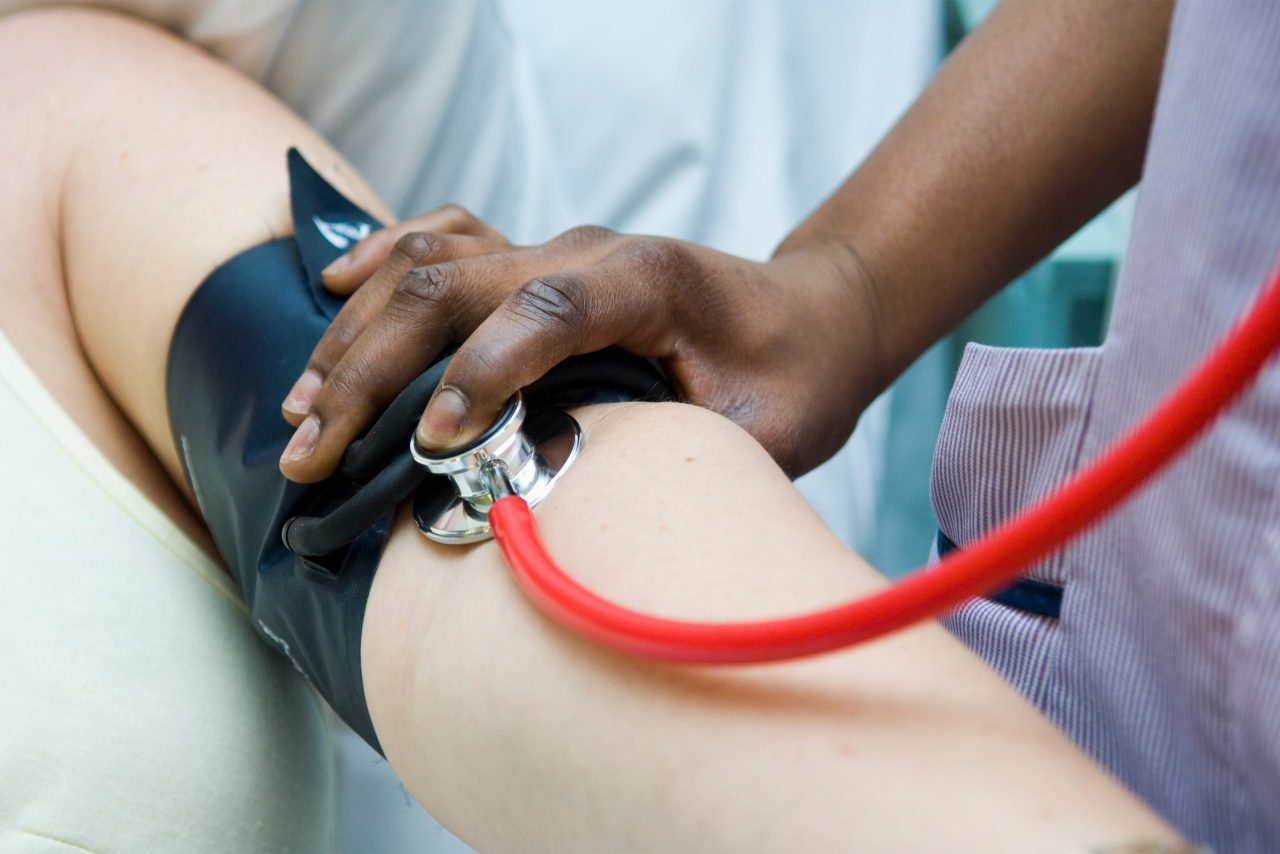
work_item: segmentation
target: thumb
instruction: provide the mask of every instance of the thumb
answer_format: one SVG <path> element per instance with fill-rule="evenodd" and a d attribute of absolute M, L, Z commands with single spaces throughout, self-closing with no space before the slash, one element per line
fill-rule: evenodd
<path fill-rule="evenodd" d="M 475 330 L 454 355 L 424 413 L 416 433 L 418 442 L 425 448 L 436 451 L 459 447 L 484 433 L 514 393 L 538 379 L 571 355 L 598 350 L 614 342 L 608 318 L 592 315 L 589 282 L 580 274 L 558 274 L 534 279 L 515 291 Z"/>

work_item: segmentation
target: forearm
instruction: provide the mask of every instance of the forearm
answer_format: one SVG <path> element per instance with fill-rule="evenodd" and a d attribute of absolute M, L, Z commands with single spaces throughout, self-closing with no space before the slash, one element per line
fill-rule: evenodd
<path fill-rule="evenodd" d="M 1055 3 L 1007 0 L 956 51 L 918 101 L 861 167 L 780 246 L 779 254 L 818 244 L 833 248 L 851 268 L 850 280 L 868 283 L 876 310 L 875 355 L 878 388 L 887 384 L 933 341 L 1138 180 L 1155 101 L 1172 4 L 1163 0 L 1083 0 Z"/>

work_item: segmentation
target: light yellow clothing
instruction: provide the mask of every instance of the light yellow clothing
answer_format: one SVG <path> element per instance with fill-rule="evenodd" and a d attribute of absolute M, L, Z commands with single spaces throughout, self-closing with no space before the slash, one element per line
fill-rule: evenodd
<path fill-rule="evenodd" d="M 7 852 L 332 851 L 333 764 L 328 732 L 316 696 L 285 660 L 271 653 L 254 635 L 230 579 L 108 462 L 46 392 L 4 337 L 0 336 L 0 850 Z"/>

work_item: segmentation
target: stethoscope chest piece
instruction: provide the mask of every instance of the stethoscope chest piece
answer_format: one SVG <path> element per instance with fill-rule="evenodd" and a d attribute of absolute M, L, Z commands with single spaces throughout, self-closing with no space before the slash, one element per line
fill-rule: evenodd
<path fill-rule="evenodd" d="M 574 418 L 562 410 L 548 409 L 527 418 L 521 394 L 512 397 L 494 425 L 466 448 L 439 453 L 427 452 L 412 438 L 409 445 L 414 460 L 434 474 L 449 478 L 453 489 L 440 491 L 437 499 L 414 506 L 419 528 L 429 539 L 446 544 L 468 544 L 492 538 L 487 512 L 497 498 L 513 493 L 522 497 L 531 508 L 537 506 L 578 456 L 582 443 L 581 427 Z"/>

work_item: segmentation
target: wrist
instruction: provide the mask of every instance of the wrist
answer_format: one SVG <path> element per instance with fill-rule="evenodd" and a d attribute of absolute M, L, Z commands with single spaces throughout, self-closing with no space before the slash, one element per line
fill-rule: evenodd
<path fill-rule="evenodd" d="M 893 328 L 887 317 L 880 276 L 867 253 L 852 239 L 826 234 L 806 234 L 798 229 L 780 244 L 769 263 L 776 268 L 785 268 L 789 276 L 798 278 L 803 286 L 795 289 L 802 295 L 802 310 L 812 323 L 827 327 L 827 335 L 813 338 L 838 343 L 835 362 L 827 367 L 848 373 L 853 379 L 846 391 L 848 405 L 859 415 L 894 378 L 896 371 L 891 370 L 886 350 L 886 331 Z"/>

